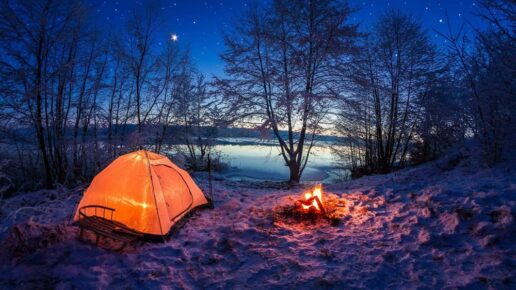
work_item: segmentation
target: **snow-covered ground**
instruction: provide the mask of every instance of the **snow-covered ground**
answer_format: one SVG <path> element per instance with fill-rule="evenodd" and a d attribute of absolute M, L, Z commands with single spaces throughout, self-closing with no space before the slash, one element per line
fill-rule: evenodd
<path fill-rule="evenodd" d="M 196 210 L 166 243 L 149 243 L 127 248 L 122 254 L 77 241 L 78 229 L 68 222 L 80 197 L 80 191 L 59 190 L 28 193 L 9 200 L 0 210 L 0 288 L 56 288 L 61 289 L 84 288 L 163 288 L 219 288 L 223 289 L 240 288 L 366 288 L 444 288 L 451 287 L 516 289 L 516 167 L 508 164 L 478 170 L 468 152 L 460 152 L 431 163 L 387 175 L 367 177 L 344 183 L 327 185 L 324 190 L 348 199 L 350 212 L 337 227 L 327 224 L 295 224 L 274 220 L 273 208 L 299 197 L 303 189 L 286 190 L 267 184 L 218 180 L 214 185 L 217 203 L 215 209 Z M 206 179 L 199 177 L 200 186 L 206 187 Z"/>

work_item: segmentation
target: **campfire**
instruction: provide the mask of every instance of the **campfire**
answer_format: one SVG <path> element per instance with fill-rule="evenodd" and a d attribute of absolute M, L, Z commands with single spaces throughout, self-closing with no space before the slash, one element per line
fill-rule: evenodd
<path fill-rule="evenodd" d="M 300 223 L 318 224 L 325 221 L 329 221 L 332 223 L 338 223 L 339 219 L 334 215 L 336 207 L 335 196 L 334 194 L 328 194 L 323 191 L 323 185 L 318 184 L 300 195 L 287 197 L 284 203 L 274 209 L 274 221 L 282 223 L 295 223 L 302 222 Z"/>
<path fill-rule="evenodd" d="M 325 213 L 325 209 L 323 203 L 323 193 L 322 186 L 323 185 L 319 184 L 315 186 L 311 192 L 306 192 L 304 195 L 304 200 L 300 200 L 298 201 L 302 208 L 306 213 L 319 213 L 323 214 Z"/>
<path fill-rule="evenodd" d="M 352 193 L 346 193 L 338 195 L 330 192 L 324 192 L 322 184 L 318 184 L 300 195 L 292 195 L 284 197 L 281 203 L 273 209 L 273 222 L 277 225 L 282 226 L 289 225 L 298 225 L 302 228 L 317 227 L 326 224 L 337 226 L 343 221 L 359 222 L 367 219 L 373 215 L 369 210 L 370 205 L 376 208 L 384 204 L 383 197 L 376 197 L 372 199 L 360 192 Z"/>

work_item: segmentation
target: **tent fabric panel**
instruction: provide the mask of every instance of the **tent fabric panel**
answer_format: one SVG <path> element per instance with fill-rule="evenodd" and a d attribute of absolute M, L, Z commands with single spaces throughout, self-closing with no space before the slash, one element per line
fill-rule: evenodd
<path fill-rule="evenodd" d="M 203 192 L 197 185 L 188 172 L 182 169 L 175 164 L 171 162 L 168 158 L 163 158 L 165 159 L 151 161 L 151 164 L 156 165 L 162 165 L 170 167 L 176 170 L 181 176 L 184 181 L 191 192 L 193 197 L 193 201 L 192 208 L 202 205 L 207 204 L 208 202 Z"/>
<path fill-rule="evenodd" d="M 193 203 L 192 208 L 195 207 L 203 205 L 208 203 L 208 201 L 202 191 L 195 182 L 190 176 L 189 173 L 184 170 L 179 168 L 179 172 L 183 177 L 193 196 Z"/>
<path fill-rule="evenodd" d="M 155 205 L 153 188 L 149 174 L 149 166 L 145 159 L 144 154 L 128 154 L 118 158 L 96 176 L 86 191 L 77 209 L 87 205 L 99 205 L 114 208 L 113 219 L 120 222 L 133 229 L 142 232 L 156 234 L 161 234 Z M 78 220 L 78 212 L 77 210 L 74 220 Z"/>
<path fill-rule="evenodd" d="M 171 220 L 180 215 L 185 211 L 187 211 L 193 204 L 193 198 L 189 191 L 186 183 L 181 176 L 175 169 L 162 165 L 153 166 L 154 170 L 157 174 L 163 190 L 163 194 L 168 211 L 168 215 Z"/>
<path fill-rule="evenodd" d="M 153 183 L 154 195 L 155 208 L 157 209 L 156 216 L 158 221 L 154 221 L 160 226 L 160 231 L 159 235 L 165 235 L 173 224 L 169 216 L 167 205 L 164 193 L 164 189 L 159 181 L 159 177 L 152 166 L 150 166 L 150 170 Z"/>

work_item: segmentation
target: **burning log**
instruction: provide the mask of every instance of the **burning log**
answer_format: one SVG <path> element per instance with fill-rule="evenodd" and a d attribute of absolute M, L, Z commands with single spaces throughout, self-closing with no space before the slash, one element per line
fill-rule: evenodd
<path fill-rule="evenodd" d="M 312 209 L 314 209 L 316 213 L 326 214 L 325 213 L 325 209 L 321 201 L 318 196 L 313 196 L 305 200 L 298 200 L 298 201 L 302 206 L 304 210 L 308 212 L 309 211 Z"/>
<path fill-rule="evenodd" d="M 289 196 L 284 199 L 284 202 L 273 209 L 273 222 L 278 225 L 285 226 L 291 225 L 304 228 L 314 226 L 318 227 L 325 223 L 334 226 L 338 226 L 342 221 L 353 220 L 356 222 L 364 220 L 374 215 L 369 209 L 370 206 L 376 207 L 383 205 L 381 196 L 370 201 L 369 197 L 360 193 L 350 193 L 339 195 L 323 192 L 321 185 L 317 185 L 311 190 L 305 193 L 302 197 Z"/>
<path fill-rule="evenodd" d="M 298 200 L 298 201 L 302 208 L 304 212 L 308 213 L 309 212 L 319 213 L 324 215 L 326 211 L 323 205 L 323 195 L 322 186 L 323 185 L 319 184 L 313 188 L 312 192 L 306 192 L 304 195 L 305 200 Z"/>

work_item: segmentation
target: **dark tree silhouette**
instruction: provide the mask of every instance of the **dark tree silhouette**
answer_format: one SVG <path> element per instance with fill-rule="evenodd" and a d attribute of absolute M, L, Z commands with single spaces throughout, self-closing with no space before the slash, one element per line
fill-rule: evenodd
<path fill-rule="evenodd" d="M 228 78 L 218 80 L 217 84 L 228 105 L 228 112 L 237 120 L 252 123 L 263 129 L 271 129 L 278 142 L 285 164 L 289 167 L 291 183 L 298 183 L 307 163 L 317 135 L 321 130 L 320 123 L 326 116 L 330 108 L 330 102 L 337 94 L 332 90 L 331 75 L 335 63 L 350 53 L 356 33 L 356 26 L 346 23 L 352 10 L 342 1 L 289 1 L 279 0 L 263 7 L 255 5 L 238 24 L 234 31 L 227 31 L 225 38 L 227 49 L 222 56 L 226 66 Z M 280 130 L 286 130 L 286 135 L 282 134 Z"/>

